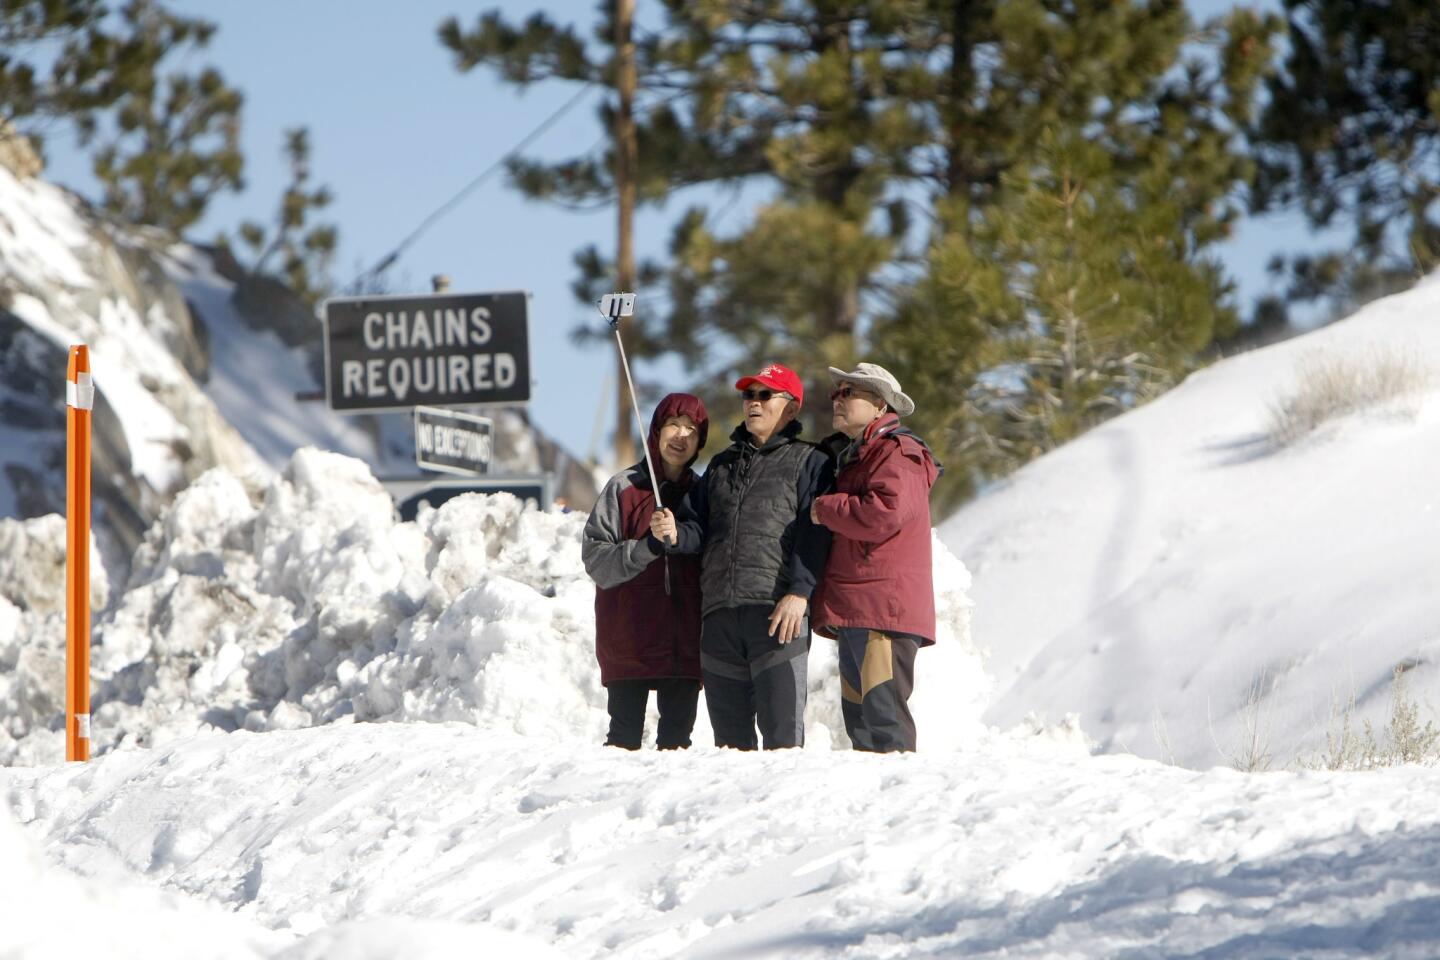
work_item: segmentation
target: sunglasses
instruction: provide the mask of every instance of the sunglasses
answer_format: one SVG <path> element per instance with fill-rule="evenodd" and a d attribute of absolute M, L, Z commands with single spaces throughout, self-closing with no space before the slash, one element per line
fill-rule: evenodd
<path fill-rule="evenodd" d="M 747 389 L 741 392 L 741 396 L 744 402 L 757 401 L 762 402 L 767 402 L 775 396 L 779 396 L 788 400 L 793 398 L 788 393 L 767 389 Z"/>
<path fill-rule="evenodd" d="M 875 395 L 869 392 L 853 386 L 846 385 L 837 388 L 830 393 L 830 400 L 832 401 L 843 399 L 848 399 L 854 396 L 866 398 L 874 397 Z"/>

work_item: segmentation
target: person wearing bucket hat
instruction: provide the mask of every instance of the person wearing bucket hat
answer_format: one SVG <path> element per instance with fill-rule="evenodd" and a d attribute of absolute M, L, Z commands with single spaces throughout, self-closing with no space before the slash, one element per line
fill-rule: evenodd
<path fill-rule="evenodd" d="M 699 647 L 700 625 L 700 563 L 697 557 L 663 558 L 663 546 L 650 535 L 650 520 L 657 503 L 674 507 L 699 478 L 691 468 L 707 440 L 709 417 L 701 399 L 685 393 L 672 393 L 661 400 L 652 417 L 647 442 L 651 461 L 658 469 L 658 497 L 644 459 L 609 479 L 584 526 L 581 560 L 595 584 L 596 653 L 610 718 L 606 745 L 632 750 L 640 749 L 649 694 L 654 689 L 659 715 L 656 744 L 659 750 L 689 748 L 701 686 Z"/>
<path fill-rule="evenodd" d="M 875 752 L 914 751 L 917 732 L 907 702 L 913 688 L 917 649 L 933 644 L 935 631 L 929 492 L 942 470 L 926 443 L 900 424 L 900 417 L 914 413 L 915 404 L 888 370 L 873 363 L 859 363 L 853 371 L 828 368 L 836 387 L 831 394 L 833 424 L 845 444 L 836 461 L 834 491 L 815 498 L 811 518 L 833 532 L 832 547 L 812 606 L 816 632 L 838 640 L 841 681 L 842 715 L 854 749 Z"/>
<path fill-rule="evenodd" d="M 801 377 L 781 364 L 769 364 L 753 375 L 742 377 L 734 385 L 741 394 L 743 420 L 730 435 L 731 445 L 717 454 L 675 511 L 659 510 L 652 519 L 652 536 L 673 543 L 666 551 L 682 554 L 701 553 L 702 618 L 700 656 L 706 704 L 717 746 L 753 751 L 758 742 L 768 749 L 803 746 L 809 641 L 808 603 L 825 562 L 831 536 L 809 516 L 817 491 L 829 488 L 831 458 L 814 445 L 799 439 L 802 424 L 796 419 L 804 397 Z"/>

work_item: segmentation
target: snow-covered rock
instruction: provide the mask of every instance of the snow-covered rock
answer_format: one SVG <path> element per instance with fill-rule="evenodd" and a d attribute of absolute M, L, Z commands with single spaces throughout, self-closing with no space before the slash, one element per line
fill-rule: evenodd
<path fill-rule="evenodd" d="M 0 516 L 27 518 L 65 510 L 65 379 L 68 345 L 80 342 L 90 345 L 97 389 L 93 426 L 95 525 L 110 562 L 122 562 L 162 506 L 190 480 L 217 464 L 242 473 L 262 466 L 251 448 L 221 416 L 199 386 L 209 371 L 202 337 L 176 288 L 166 280 L 146 234 L 109 228 L 72 195 L 41 180 L 22 180 L 0 167 L 0 421 Z"/>

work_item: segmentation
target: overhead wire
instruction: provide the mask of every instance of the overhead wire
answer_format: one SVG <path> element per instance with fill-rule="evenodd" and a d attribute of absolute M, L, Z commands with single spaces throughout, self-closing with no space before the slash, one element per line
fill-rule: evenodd
<path fill-rule="evenodd" d="M 436 222 L 461 203 L 466 197 L 556 123 L 583 99 L 598 82 L 590 79 L 574 95 L 546 118 L 504 154 L 428 215 L 385 256 L 369 269 L 359 274 L 352 282 L 352 287 L 358 289 L 362 281 L 369 277 L 378 276 L 395 263 L 407 248 L 421 236 Z"/>

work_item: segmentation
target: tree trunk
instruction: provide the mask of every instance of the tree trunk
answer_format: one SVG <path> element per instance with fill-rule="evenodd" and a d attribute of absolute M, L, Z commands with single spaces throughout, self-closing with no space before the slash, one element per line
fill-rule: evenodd
<path fill-rule="evenodd" d="M 967 104 L 972 92 L 974 80 L 971 32 L 972 0 L 954 0 L 951 12 L 951 60 L 949 73 L 946 190 L 950 197 L 969 196 L 973 174 L 970 158 L 967 154 L 967 136 L 964 119 Z"/>
<path fill-rule="evenodd" d="M 618 67 L 615 80 L 618 97 L 614 134 L 616 151 L 615 178 L 617 193 L 618 225 L 616 265 L 618 290 L 626 292 L 634 292 L 636 277 L 633 243 L 633 225 L 636 196 L 635 174 L 638 158 L 633 106 L 637 83 L 633 34 L 634 0 L 616 0 L 615 44 Z M 628 385 L 624 370 L 617 369 L 616 381 L 617 393 L 614 448 L 617 467 L 625 467 L 637 460 L 631 407 L 627 393 Z M 627 333 L 634 329 L 630 318 L 619 318 L 620 336 L 630 343 Z M 617 350 L 617 367 L 622 363 Z"/>
<path fill-rule="evenodd" d="M 836 335 L 843 335 L 851 345 L 847 352 L 853 356 L 856 349 L 855 336 L 860 310 L 860 286 L 856 280 L 845 280 L 830 290 L 825 302 L 817 304 L 816 344 L 833 342 Z M 847 155 L 835 157 L 832 167 L 816 176 L 815 193 L 820 201 L 838 214 L 845 211 L 850 192 L 864 171 L 853 148 Z M 855 84 L 856 70 L 854 53 L 850 42 L 848 21 L 842 17 L 823 25 L 816 35 L 813 51 L 821 57 L 833 50 L 839 50 L 845 57 L 847 75 Z M 822 368 L 813 373 L 807 386 L 813 397 L 820 397 L 828 390 L 829 374 Z M 851 357 L 816 357 L 820 359 L 850 367 Z M 818 427 L 828 426 L 820 404 L 815 404 Z M 837 118 L 836 124 L 841 125 L 859 118 Z M 862 115 L 864 106 L 856 104 L 855 112 Z"/>

